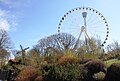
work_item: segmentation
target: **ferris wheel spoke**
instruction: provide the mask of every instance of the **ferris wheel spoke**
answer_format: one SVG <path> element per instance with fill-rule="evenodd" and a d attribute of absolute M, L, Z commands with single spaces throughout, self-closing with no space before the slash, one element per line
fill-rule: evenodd
<path fill-rule="evenodd" d="M 105 34 L 106 32 L 101 30 L 92 30 L 92 31 L 88 31 L 88 32 L 92 32 L 92 33 L 100 33 L 100 34 Z M 93 31 L 95 31 L 93 32 Z"/>
<path fill-rule="evenodd" d="M 80 28 L 75 28 L 71 27 L 68 29 L 69 28 L 64 28 L 63 30 L 64 32 L 68 32 L 72 33 L 72 31 L 76 32 L 74 31 L 80 31 Z"/>
<path fill-rule="evenodd" d="M 98 18 L 98 16 L 94 17 L 87 23 L 90 24 L 96 22 Z"/>
<path fill-rule="evenodd" d="M 71 15 L 72 16 L 68 19 L 66 20 L 70 21 L 70 23 L 75 25 L 79 25 L 80 22 L 78 22 L 79 17 L 77 17 L 78 14 L 74 15 L 76 16 Z"/>
<path fill-rule="evenodd" d="M 94 13 L 90 13 L 90 14 L 87 18 L 87 23 L 89 23 L 94 16 Z M 88 12 L 88 14 L 89 14 L 89 13 Z"/>
<path fill-rule="evenodd" d="M 68 28 L 80 28 L 80 26 L 78 25 L 66 23 L 63 25 L 68 26 L 70 27 Z"/>
<path fill-rule="evenodd" d="M 98 33 L 94 32 L 90 32 L 88 33 L 91 37 L 95 37 L 95 38 L 99 36 L 101 38 L 105 38 L 105 34 L 104 36 L 105 32 L 98 32 L 100 33 L 96 32 Z"/>
<path fill-rule="evenodd" d="M 94 26 L 90 27 L 87 29 L 93 32 L 95 32 L 92 30 L 102 30 L 106 28 L 100 28 L 100 26 Z"/>
<path fill-rule="evenodd" d="M 73 26 L 77 27 L 75 26 L 79 27 L 80 27 L 80 26 L 82 22 L 79 21 L 79 19 L 72 19 L 72 22 L 71 21 L 66 24 L 70 23 L 72 24 L 69 24 L 69 26 Z"/>
<path fill-rule="evenodd" d="M 88 24 L 89 25 L 91 26 L 100 25 L 98 26 L 103 25 L 104 22 L 101 20 L 97 21 L 97 20 L 93 22 Z M 104 27 L 105 27 L 105 26 L 104 25 Z"/>
<path fill-rule="evenodd" d="M 89 40 L 89 38 L 93 37 L 97 38 L 99 35 L 102 41 L 102 45 L 105 44 L 108 37 L 109 31 L 108 24 L 106 20 L 102 14 L 96 10 L 92 8 L 86 7 L 77 7 L 79 8 L 75 8 L 69 11 L 64 15 L 60 21 L 58 28 L 58 33 L 67 33 L 72 35 L 78 40 L 82 42 L 81 40 L 86 41 L 84 40 Z"/>

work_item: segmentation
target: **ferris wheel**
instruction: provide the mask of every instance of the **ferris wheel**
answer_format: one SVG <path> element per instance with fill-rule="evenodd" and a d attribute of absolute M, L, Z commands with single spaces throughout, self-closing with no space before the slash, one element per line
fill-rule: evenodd
<path fill-rule="evenodd" d="M 103 47 L 108 39 L 109 31 L 109 29 L 107 21 L 103 15 L 98 11 L 92 8 L 86 7 L 78 7 L 73 9 L 72 9 L 66 13 L 64 15 L 60 21 L 58 27 L 58 34 L 60 35 L 62 33 L 67 33 L 72 35 L 77 38 L 76 45 L 75 43 L 74 48 L 78 43 L 78 41 L 85 41 L 86 43 L 87 46 L 87 41 L 90 40 L 91 37 L 95 37 L 93 38 L 97 39 L 99 38 L 100 39 L 102 43 L 101 42 L 101 47 Z M 60 41 L 65 40 L 60 38 L 60 37 L 58 38 L 62 40 Z"/>

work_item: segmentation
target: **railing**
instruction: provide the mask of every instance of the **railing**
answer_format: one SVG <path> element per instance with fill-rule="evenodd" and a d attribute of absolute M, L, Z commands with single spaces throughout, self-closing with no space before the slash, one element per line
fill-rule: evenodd
<path fill-rule="evenodd" d="M 3 81 L 8 79 L 9 75 L 9 72 L 11 71 L 7 70 L 0 70 L 0 80 L 4 80 Z"/>
<path fill-rule="evenodd" d="M 14 78 L 13 74 L 14 76 L 14 70 L 1 70 L 0 68 L 0 81 L 14 81 L 15 76 Z"/>

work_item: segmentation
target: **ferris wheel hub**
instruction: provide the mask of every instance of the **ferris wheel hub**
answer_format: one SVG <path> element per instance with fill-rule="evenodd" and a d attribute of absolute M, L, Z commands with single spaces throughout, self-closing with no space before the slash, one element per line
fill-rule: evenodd
<path fill-rule="evenodd" d="M 81 28 L 81 32 L 87 31 L 86 30 L 85 26 L 82 26 Z"/>
<path fill-rule="evenodd" d="M 82 12 L 83 19 L 84 18 L 88 17 L 87 16 L 87 12 Z"/>

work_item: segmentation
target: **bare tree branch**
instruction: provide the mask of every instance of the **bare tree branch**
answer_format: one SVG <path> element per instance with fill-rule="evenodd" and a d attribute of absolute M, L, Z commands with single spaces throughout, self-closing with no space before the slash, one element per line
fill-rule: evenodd
<path fill-rule="evenodd" d="M 12 42 L 9 37 L 6 31 L 1 29 L 0 32 L 0 48 L 8 49 L 12 48 Z"/>
<path fill-rule="evenodd" d="M 37 45 L 33 47 L 40 50 L 38 51 L 42 54 L 44 54 L 45 51 L 46 53 L 46 49 L 55 51 L 56 53 L 56 51 L 60 52 L 60 53 L 66 49 L 72 49 L 74 44 L 75 44 L 75 37 L 72 36 L 72 35 L 64 33 L 59 34 L 61 35 L 56 34 L 49 36 L 45 38 L 39 40 Z M 62 38 L 62 42 L 61 40 Z M 49 48 L 51 49 L 48 49 Z"/>

